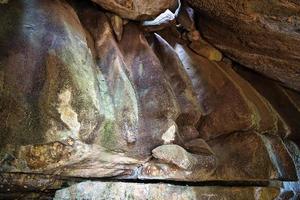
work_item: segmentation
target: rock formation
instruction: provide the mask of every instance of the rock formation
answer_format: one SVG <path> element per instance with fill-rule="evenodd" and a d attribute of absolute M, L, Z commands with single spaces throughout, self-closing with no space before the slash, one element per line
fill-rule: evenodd
<path fill-rule="evenodd" d="M 217 32 L 210 32 L 209 26 L 217 26 L 222 20 L 220 11 L 213 22 L 203 20 L 216 9 L 224 9 L 229 5 L 210 8 L 210 1 L 198 1 L 190 2 L 198 11 L 194 11 L 186 2 L 182 2 L 180 9 L 173 13 L 173 7 L 178 1 L 93 1 L 58 0 L 11 0 L 0 4 L 0 21 L 2 25 L 0 32 L 0 198 L 20 198 L 91 199 L 197 199 L 251 199 L 298 198 L 299 152 L 300 93 L 284 87 L 279 83 L 247 69 L 240 65 L 253 66 L 248 60 L 230 53 L 228 49 L 238 52 L 240 47 L 226 47 L 216 42 Z M 295 89 L 299 78 L 295 70 L 277 77 L 278 68 L 263 65 L 270 71 L 265 74 Z M 277 59 L 277 54 L 257 49 L 257 55 L 265 56 L 264 52 Z M 293 59 L 283 56 L 285 62 L 295 63 Z M 169 9 L 153 21 L 149 21 L 167 9 Z M 97 178 L 96 182 L 84 181 Z M 234 64 L 229 58 L 240 62 Z M 221 41 L 226 43 L 227 37 Z M 261 69 L 258 64 L 255 69 Z"/>
<path fill-rule="evenodd" d="M 299 35 L 300 9 L 300 2 L 295 0 L 271 1 L 263 0 L 247 1 L 243 0 L 239 1 L 231 0 L 227 1 L 217 0 L 187 0 L 191 6 L 199 11 L 197 19 L 199 29 L 205 38 L 232 59 L 243 65 L 263 74 L 271 78 L 282 82 L 286 86 L 294 89 L 300 91 L 300 71 L 299 64 L 300 52 L 299 45 L 300 39 Z"/>

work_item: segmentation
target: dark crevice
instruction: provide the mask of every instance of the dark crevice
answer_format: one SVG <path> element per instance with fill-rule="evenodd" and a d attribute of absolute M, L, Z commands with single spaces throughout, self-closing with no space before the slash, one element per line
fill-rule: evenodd
<path fill-rule="evenodd" d="M 168 184 L 180 186 L 211 186 L 240 187 L 250 187 L 248 186 L 257 187 L 264 187 L 269 186 L 273 182 L 271 181 L 258 180 L 246 181 L 230 181 L 226 180 L 210 181 L 203 181 L 199 182 L 187 181 L 166 180 L 154 179 L 138 179 L 120 178 L 116 177 L 102 178 L 90 177 L 86 178 L 78 177 L 69 177 L 58 175 L 55 176 L 51 175 L 40 175 L 49 177 L 49 179 L 53 179 L 60 180 L 66 183 L 70 182 L 77 183 L 85 181 L 89 181 L 110 182 L 119 182 L 132 183 L 153 184 Z M 23 174 L 27 174 L 25 173 L 20 173 Z M 33 174 L 29 174 L 27 175 L 31 175 Z"/>

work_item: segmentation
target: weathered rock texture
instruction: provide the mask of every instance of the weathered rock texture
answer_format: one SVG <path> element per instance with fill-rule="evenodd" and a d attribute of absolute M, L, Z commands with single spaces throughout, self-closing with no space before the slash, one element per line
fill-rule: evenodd
<path fill-rule="evenodd" d="M 300 2 L 292 0 L 274 1 L 261 0 L 249 1 L 243 0 L 239 1 L 231 0 L 227 1 L 217 0 L 187 0 L 191 5 L 199 11 L 199 15 L 197 19 L 198 24 L 203 36 L 216 46 L 228 56 L 241 64 L 257 71 L 273 79 L 279 80 L 285 85 L 296 90 L 300 91 L 300 43 L 299 26 Z"/>
<path fill-rule="evenodd" d="M 91 0 L 98 4 L 105 9 L 112 12 L 117 14 L 123 18 L 125 18 L 135 20 L 140 20 L 153 19 L 161 13 L 170 8 L 176 8 L 177 2 L 177 0 L 142 0 L 144 1 L 138 0 Z"/>
<path fill-rule="evenodd" d="M 163 184 L 148 184 L 126 183 L 93 182 L 84 182 L 59 191 L 58 190 L 54 198 L 58 200 L 63 199 L 93 199 L 106 200 L 123 199 L 142 200 L 146 199 L 151 200 L 174 199 L 183 200 L 200 200 L 213 199 L 236 200 L 246 199 L 249 200 L 260 200 L 258 199 L 270 200 L 274 199 L 279 193 L 278 189 L 274 188 L 254 187 L 236 188 L 216 187 L 203 187 L 183 186 L 179 186 Z"/>
<path fill-rule="evenodd" d="M 0 20 L 2 27 L 0 36 L 0 194 L 12 190 L 16 196 L 19 188 L 23 187 L 22 192 L 34 193 L 36 191 L 55 190 L 66 184 L 66 180 L 80 181 L 84 178 L 106 178 L 115 179 L 180 181 L 196 183 L 210 181 L 221 183 L 233 182 L 260 185 L 268 185 L 268 181 L 297 181 L 297 174 L 294 162 L 286 146 L 291 140 L 300 145 L 299 130 L 299 94 L 281 87 L 275 82 L 245 70 L 235 70 L 230 63 L 225 61 L 215 62 L 203 57 L 203 53 L 196 51 L 190 42 L 200 42 L 199 34 L 192 22 L 191 27 L 186 24 L 178 27 L 173 22 L 154 31 L 147 28 L 151 23 L 141 25 L 132 21 L 123 24 L 123 19 L 111 13 L 106 13 L 90 2 L 85 1 L 43 0 L 34 0 L 28 1 L 12 0 L 5 4 L 0 4 Z M 156 198 L 153 194 L 169 195 L 179 188 L 178 198 L 184 199 L 188 194 L 190 199 L 206 198 L 204 194 L 224 196 L 228 199 L 253 199 L 266 195 L 265 199 L 271 199 L 275 194 L 268 188 L 240 188 L 230 191 L 225 188 L 175 187 L 164 184 L 142 185 L 132 183 L 132 190 L 124 190 L 124 183 L 88 183 L 97 196 L 99 191 L 107 192 L 107 187 L 116 188 L 117 196 L 122 194 L 126 191 L 137 199 Z M 204 50 L 216 51 L 211 45 L 208 49 L 205 42 Z M 140 193 L 136 191 L 153 192 L 152 194 Z M 70 195 L 65 192 L 56 195 Z M 85 195 L 77 191 L 75 195 Z"/>

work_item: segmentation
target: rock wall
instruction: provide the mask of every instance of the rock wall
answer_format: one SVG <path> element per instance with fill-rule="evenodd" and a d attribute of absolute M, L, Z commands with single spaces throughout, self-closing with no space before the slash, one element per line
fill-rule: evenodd
<path fill-rule="evenodd" d="M 194 21 L 193 10 L 184 1 L 177 15 L 170 11 L 149 22 L 128 21 L 128 19 L 141 20 L 153 18 L 166 8 L 172 8 L 174 1 L 165 1 L 155 8 L 151 14 L 145 14 L 142 10 L 158 2 L 123 1 L 96 1 L 102 8 L 89 1 L 39 0 L 11 0 L 0 4 L 0 21 L 3 25 L 0 34 L 0 197 L 11 198 L 22 194 L 28 197 L 41 197 L 72 183 L 95 178 L 109 180 L 105 182 L 87 182 L 57 192 L 56 199 L 82 199 L 93 198 L 106 199 L 106 194 L 112 199 L 163 199 L 176 190 L 178 199 L 204 199 L 210 196 L 219 199 L 223 196 L 228 199 L 274 199 L 282 191 L 296 198 L 297 187 L 298 157 L 300 110 L 300 95 L 294 91 L 283 87 L 278 83 L 233 63 L 227 58 L 222 58 L 222 53 L 202 38 L 196 27 L 198 21 Z M 126 6 L 130 4 L 134 9 L 124 15 L 119 5 Z M 143 183 L 130 183 L 131 189 L 124 188 L 129 183 L 115 182 L 111 180 L 130 181 Z M 230 185 L 236 188 L 217 187 L 213 185 Z M 190 4 L 201 10 L 203 4 Z M 300 79 L 289 81 L 290 87 Z M 189 188 L 175 184 L 192 184 Z M 82 194 L 81 189 L 92 191 Z M 158 185 L 157 180 L 166 182 Z M 155 183 L 147 185 L 147 181 Z"/>

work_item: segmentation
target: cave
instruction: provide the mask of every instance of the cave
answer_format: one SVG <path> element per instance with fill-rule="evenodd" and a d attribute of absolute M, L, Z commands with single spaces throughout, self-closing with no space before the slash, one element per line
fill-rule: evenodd
<path fill-rule="evenodd" d="M 300 4 L 298 0 L 76 0 L 0 0 L 0 199 L 147 200 L 299 200 L 300 195 Z"/>

